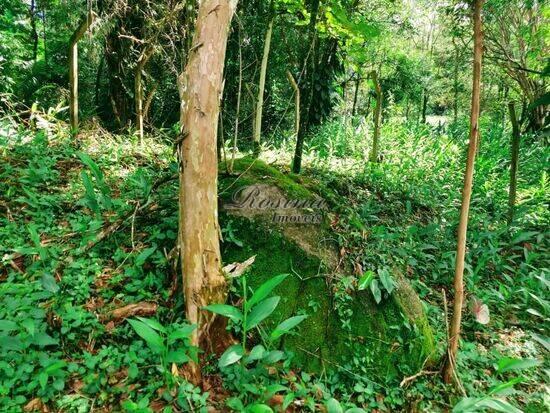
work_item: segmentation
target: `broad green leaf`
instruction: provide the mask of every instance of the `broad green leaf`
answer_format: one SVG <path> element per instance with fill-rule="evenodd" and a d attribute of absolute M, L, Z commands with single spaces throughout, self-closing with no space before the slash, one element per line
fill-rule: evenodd
<path fill-rule="evenodd" d="M 379 279 L 383 286 L 390 295 L 393 290 L 394 290 L 395 283 L 390 273 L 387 268 L 383 268 L 378 271 Z"/>
<path fill-rule="evenodd" d="M 237 397 L 233 397 L 226 400 L 226 406 L 235 411 L 244 411 L 244 406 L 241 400 Z"/>
<path fill-rule="evenodd" d="M 522 410 L 518 409 L 505 400 L 501 399 L 494 398 L 490 398 L 482 401 L 477 406 L 485 407 L 492 410 L 499 412 L 508 413 L 523 413 Z"/>
<path fill-rule="evenodd" d="M 190 359 L 186 352 L 182 349 L 178 349 L 180 350 L 169 351 L 167 355 L 166 362 L 169 363 L 177 363 L 179 364 L 188 362 Z"/>
<path fill-rule="evenodd" d="M 272 384 L 267 386 L 265 390 L 265 393 L 268 399 L 274 395 L 279 392 L 287 391 L 288 389 L 289 388 L 280 384 L 276 383 L 277 384 Z"/>
<path fill-rule="evenodd" d="M 185 325 L 180 327 L 176 330 L 172 331 L 168 336 L 168 340 L 174 341 L 179 339 L 188 338 L 191 334 L 196 328 L 196 324 L 192 324 L 194 325 Z"/>
<path fill-rule="evenodd" d="M 246 311 L 256 304 L 263 300 L 270 294 L 272 290 L 280 284 L 289 274 L 282 274 L 274 277 L 270 279 L 264 283 L 256 290 L 252 296 L 246 303 L 245 307 L 245 311 Z"/>
<path fill-rule="evenodd" d="M 282 406 L 284 412 L 296 398 L 296 396 L 294 392 L 291 392 L 286 394 L 283 401 L 283 405 Z"/>
<path fill-rule="evenodd" d="M 546 350 L 546 351 L 550 351 L 550 340 L 548 340 L 548 338 L 541 336 L 535 333 L 532 333 L 532 335 L 533 339 L 543 346 Z"/>
<path fill-rule="evenodd" d="M 496 369 L 497 373 L 502 373 L 510 371 L 520 370 L 537 366 L 543 363 L 542 361 L 535 359 L 527 359 L 505 358 L 501 358 L 498 362 Z"/>
<path fill-rule="evenodd" d="M 17 323 L 14 322 L 9 320 L 0 320 L 0 331 L 8 332 L 11 331 L 15 331 L 19 329 Z"/>
<path fill-rule="evenodd" d="M 276 363 L 282 359 L 284 355 L 283 351 L 278 350 L 274 350 L 267 353 L 267 354 L 264 358 L 264 362 L 268 364 L 271 364 Z"/>
<path fill-rule="evenodd" d="M 243 349 L 240 344 L 236 344 L 229 347 L 221 356 L 218 364 L 220 368 L 226 367 L 239 361 L 243 356 Z"/>
<path fill-rule="evenodd" d="M 127 320 L 139 336 L 144 339 L 147 344 L 152 351 L 158 354 L 162 353 L 165 348 L 163 340 L 161 336 L 154 330 L 148 325 L 141 321 L 133 319 L 129 319 Z"/>
<path fill-rule="evenodd" d="M 359 280 L 358 285 L 358 290 L 360 291 L 364 290 L 369 287 L 374 278 L 375 275 L 373 271 L 369 270 L 368 272 L 367 270 Z"/>
<path fill-rule="evenodd" d="M 59 287 L 55 279 L 52 275 L 48 273 L 44 273 L 41 278 L 41 284 L 44 289 L 49 292 L 54 293 L 58 292 L 60 288 Z"/>
<path fill-rule="evenodd" d="M 146 324 L 153 329 L 157 331 L 159 331 L 163 333 L 167 333 L 165 327 L 160 324 L 157 320 L 153 319 L 149 319 L 138 316 L 135 317 L 139 319 L 139 320 Z"/>
<path fill-rule="evenodd" d="M 521 411 L 502 399 L 490 398 L 491 397 L 473 398 L 467 397 L 460 400 L 454 407 L 452 411 L 454 413 L 472 413 L 481 412 L 488 408 L 498 412 L 511 413 L 522 413 Z"/>
<path fill-rule="evenodd" d="M 271 339 L 274 340 L 289 332 L 300 323 L 308 317 L 305 315 L 298 316 L 294 316 L 289 318 L 282 322 L 275 328 L 271 334 Z"/>
<path fill-rule="evenodd" d="M 65 361 L 61 360 L 59 360 L 47 366 L 44 371 L 49 375 L 53 375 L 52 374 L 66 366 L 67 364 Z"/>
<path fill-rule="evenodd" d="M 235 321 L 242 321 L 243 317 L 241 311 L 237 308 L 233 306 L 224 304 L 211 304 L 202 308 L 209 311 L 229 318 Z"/>
<path fill-rule="evenodd" d="M 371 281 L 370 287 L 371 291 L 376 302 L 378 305 L 381 301 L 381 292 L 376 279 L 375 279 Z"/>
<path fill-rule="evenodd" d="M 248 363 L 253 361 L 262 359 L 266 353 L 266 351 L 263 345 L 259 344 L 255 346 L 252 349 L 246 359 L 247 364 Z"/>
<path fill-rule="evenodd" d="M 343 409 L 340 404 L 338 400 L 331 398 L 325 404 L 326 409 L 327 413 L 343 413 Z"/>
<path fill-rule="evenodd" d="M 253 404 L 255 405 L 248 406 L 245 410 L 246 413 L 273 413 L 273 411 L 268 405 L 262 404 Z"/>
<path fill-rule="evenodd" d="M 90 177 L 86 171 L 81 171 L 81 177 L 83 184 L 85 188 L 87 205 L 94 213 L 99 214 L 100 212 L 99 203 L 98 203 L 93 184 Z"/>
<path fill-rule="evenodd" d="M 139 267 L 143 266 L 143 265 L 147 259 L 148 258 L 155 252 L 157 248 L 155 247 L 151 247 L 144 250 L 136 257 L 135 261 L 135 265 Z"/>
<path fill-rule="evenodd" d="M 44 372 L 39 373 L 38 378 L 38 380 L 42 390 L 44 390 L 46 386 L 48 379 L 48 375 L 47 373 L 43 371 Z"/>
<path fill-rule="evenodd" d="M 34 336 L 35 332 L 35 324 L 33 319 L 29 318 L 25 319 L 24 319 L 21 324 L 26 329 L 29 334 L 29 335 Z"/>
<path fill-rule="evenodd" d="M 51 337 L 51 336 L 44 332 L 40 332 L 35 334 L 33 338 L 33 343 L 41 347 L 49 346 L 53 345 L 57 345 L 59 342 L 58 340 Z"/>
<path fill-rule="evenodd" d="M 489 395 L 493 395 L 498 394 L 505 390 L 512 387 L 516 384 L 520 383 L 524 381 L 524 377 L 517 377 L 504 383 L 499 384 L 491 388 L 488 393 Z"/>
<path fill-rule="evenodd" d="M 247 318 L 247 330 L 255 327 L 266 318 L 274 311 L 278 304 L 280 300 L 280 296 L 274 296 L 276 297 L 271 297 L 262 301 L 252 308 Z"/>

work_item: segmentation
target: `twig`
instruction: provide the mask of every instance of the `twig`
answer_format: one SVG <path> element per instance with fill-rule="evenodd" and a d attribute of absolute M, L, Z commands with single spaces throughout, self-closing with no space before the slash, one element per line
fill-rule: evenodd
<path fill-rule="evenodd" d="M 426 375 L 432 375 L 437 374 L 440 372 L 438 371 L 433 371 L 421 370 L 421 371 L 411 376 L 407 377 L 404 378 L 400 383 L 400 387 L 402 388 L 404 387 L 419 377 Z"/>

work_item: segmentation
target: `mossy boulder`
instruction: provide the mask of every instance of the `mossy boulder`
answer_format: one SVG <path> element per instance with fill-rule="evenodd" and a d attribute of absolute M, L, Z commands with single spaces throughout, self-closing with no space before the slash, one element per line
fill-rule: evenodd
<path fill-rule="evenodd" d="M 233 175 L 222 174 L 220 180 L 220 219 L 222 228 L 230 228 L 222 247 L 223 262 L 242 262 L 255 254 L 256 259 L 247 275 L 249 285 L 254 289 L 273 276 L 280 274 L 290 274 L 274 293 L 282 297 L 280 304 L 269 320 L 272 325 L 299 313 L 307 313 L 308 317 L 300 326 L 296 334 L 287 336 L 278 344 L 294 352 L 298 365 L 311 372 L 334 371 L 341 367 L 349 371 L 383 377 L 404 374 L 412 374 L 421 369 L 424 362 L 433 355 L 434 345 L 433 335 L 419 298 L 410 284 L 397 268 L 392 272 L 396 288 L 377 305 L 370 290 L 356 291 L 354 280 L 338 252 L 328 220 L 329 210 L 312 211 L 310 206 L 322 207 L 318 196 L 303 185 L 305 178 L 283 173 L 259 160 L 244 158 L 236 160 Z M 320 214 L 325 218 L 317 223 L 274 222 L 273 215 Z M 259 189 L 255 193 L 255 204 L 250 202 L 242 208 L 226 208 L 237 203 L 233 194 L 243 194 L 251 185 Z M 279 199 L 312 201 L 301 204 L 282 205 Z M 273 201 L 260 203 L 265 197 Z M 307 208 L 291 208 L 304 204 Z"/>

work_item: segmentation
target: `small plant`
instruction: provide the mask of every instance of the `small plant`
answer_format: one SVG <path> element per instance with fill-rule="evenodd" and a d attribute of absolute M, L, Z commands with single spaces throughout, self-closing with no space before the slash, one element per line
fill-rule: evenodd
<path fill-rule="evenodd" d="M 159 358 L 160 362 L 159 366 L 168 384 L 173 384 L 174 378 L 170 371 L 169 365 L 172 363 L 180 364 L 189 362 L 191 360 L 197 362 L 198 349 L 190 345 L 189 340 L 190 334 L 195 330 L 196 326 L 186 324 L 182 325 L 176 324 L 168 326 L 161 325 L 157 320 L 138 317 L 135 319 L 129 319 L 127 320 L 138 335 L 145 341 L 147 345 Z"/>
<path fill-rule="evenodd" d="M 241 396 L 228 400 L 227 404 L 232 410 L 251 412 L 268 412 L 273 411 L 266 405 L 260 402 L 267 401 L 277 393 L 290 390 L 278 382 L 274 383 L 268 367 L 282 360 L 285 355 L 282 351 L 275 349 L 270 349 L 271 345 L 283 336 L 290 333 L 296 327 L 307 318 L 307 315 L 296 315 L 281 322 L 275 328 L 268 332 L 261 330 L 264 339 L 262 344 L 258 344 L 248 351 L 246 339 L 248 332 L 259 327 L 264 320 L 271 315 L 278 305 L 280 300 L 279 296 L 268 297 L 273 289 L 283 282 L 288 274 L 282 274 L 274 277 L 263 283 L 249 298 L 246 277 L 242 277 L 243 297 L 242 309 L 235 306 L 223 304 L 215 304 L 204 307 L 208 311 L 227 317 L 233 322 L 235 329 L 241 333 L 241 343 L 229 346 L 219 359 L 218 366 L 222 369 L 227 369 L 228 376 L 233 378 Z M 288 406 L 294 399 L 295 395 L 289 392 L 284 402 Z M 246 394 L 250 394 L 250 404 L 246 407 L 240 397 L 246 398 Z M 240 364 L 240 368 L 228 369 L 233 365 Z"/>
<path fill-rule="evenodd" d="M 248 300 L 246 277 L 243 277 L 243 306 L 242 310 L 234 306 L 223 304 L 212 304 L 203 308 L 209 311 L 224 316 L 232 320 L 238 326 L 242 336 L 241 343 L 229 347 L 220 358 L 219 363 L 220 368 L 226 367 L 238 362 L 245 357 L 244 362 L 246 363 L 258 360 L 264 360 L 274 362 L 280 360 L 279 352 L 275 351 L 266 351 L 263 345 L 259 344 L 255 346 L 247 353 L 246 346 L 246 340 L 247 332 L 259 326 L 261 322 L 271 315 L 278 305 L 280 300 L 280 296 L 275 296 L 267 298 L 271 291 L 281 283 L 287 277 L 287 273 L 273 277 L 259 287 Z M 284 335 L 290 333 L 292 329 L 306 319 L 307 315 L 298 315 L 286 319 L 273 329 L 269 335 L 269 341 L 275 341 Z"/>
<path fill-rule="evenodd" d="M 388 268 L 384 267 L 377 271 L 377 274 L 370 270 L 365 272 L 359 280 L 358 285 L 358 291 L 365 290 L 369 287 L 377 304 L 379 304 L 382 300 L 382 289 L 386 291 L 389 296 L 395 288 L 395 282 L 392 277 Z"/>

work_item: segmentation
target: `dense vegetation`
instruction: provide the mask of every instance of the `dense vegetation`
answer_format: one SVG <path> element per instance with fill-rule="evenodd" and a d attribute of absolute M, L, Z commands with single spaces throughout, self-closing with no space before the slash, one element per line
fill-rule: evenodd
<path fill-rule="evenodd" d="M 546 1 L 241 0 L 167 1 L 117 0 L 4 0 L 0 5 L 0 411 L 79 412 L 201 412 L 212 411 L 439 412 L 541 412 L 550 409 L 549 375 L 550 201 L 548 114 L 550 7 Z M 237 192 L 262 187 L 270 198 L 321 202 L 300 210 L 298 218 L 321 212 L 320 222 L 273 224 L 271 209 L 231 210 Z M 457 228 L 461 227 L 460 207 L 468 204 L 463 311 L 452 310 L 457 296 Z M 483 40 L 479 122 L 475 122 L 475 75 L 472 89 L 474 37 Z M 465 164 L 475 168 L 471 200 L 465 201 Z M 482 32 L 473 30 L 477 7 L 481 7 Z M 456 337 L 458 354 L 448 345 Z"/>

